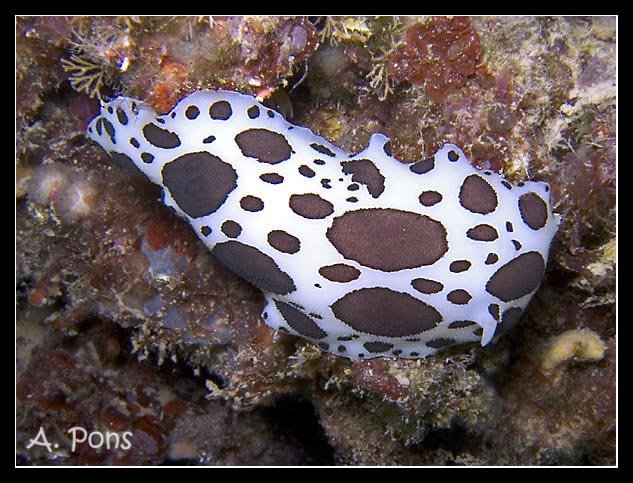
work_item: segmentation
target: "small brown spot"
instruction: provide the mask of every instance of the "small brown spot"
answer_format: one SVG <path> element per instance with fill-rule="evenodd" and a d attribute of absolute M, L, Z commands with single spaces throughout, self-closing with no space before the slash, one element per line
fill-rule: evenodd
<path fill-rule="evenodd" d="M 410 165 L 409 169 L 414 173 L 419 174 L 424 174 L 432 170 L 435 166 L 435 161 L 434 157 L 428 158 Z"/>
<path fill-rule="evenodd" d="M 230 240 L 216 245 L 212 250 L 213 255 L 222 263 L 239 276 L 264 291 L 285 295 L 296 290 L 296 286 L 290 276 L 281 270 L 273 259 L 256 248 L 236 241 Z"/>
<path fill-rule="evenodd" d="M 519 208 L 521 216 L 526 225 L 532 229 L 537 230 L 542 228 L 546 225 L 548 217 L 548 211 L 546 203 L 540 196 L 533 192 L 529 192 L 522 195 L 519 199 Z"/>
<path fill-rule="evenodd" d="M 333 205 L 328 201 L 313 193 L 297 195 L 299 194 L 292 195 L 289 200 L 289 206 L 294 213 L 308 219 L 321 219 L 325 218 L 333 213 L 334 209 Z"/>
<path fill-rule="evenodd" d="M 374 353 L 378 353 L 387 351 L 393 348 L 393 344 L 384 342 L 377 341 L 367 342 L 362 345 L 369 352 Z"/>
<path fill-rule="evenodd" d="M 456 162 L 459 158 L 459 154 L 456 152 L 452 150 L 450 150 L 447 155 L 448 159 L 452 162 Z"/>
<path fill-rule="evenodd" d="M 488 310 L 491 316 L 497 321 L 499 321 L 500 315 L 500 306 L 497 304 L 491 304 L 488 306 Z"/>
<path fill-rule="evenodd" d="M 243 210 L 251 212 L 257 212 L 263 210 L 264 206 L 264 202 L 259 198 L 251 195 L 247 195 L 240 199 L 240 206 Z"/>
<path fill-rule="evenodd" d="M 211 119 L 218 120 L 226 120 L 230 118 L 232 114 L 231 104 L 227 101 L 221 100 L 215 102 L 210 106 L 209 113 Z"/>
<path fill-rule="evenodd" d="M 427 346 L 435 349 L 439 349 L 445 347 L 456 344 L 458 342 L 454 339 L 450 338 L 437 338 L 426 342 Z"/>
<path fill-rule="evenodd" d="M 477 241 L 495 241 L 498 237 L 498 233 L 496 229 L 492 226 L 487 224 L 480 224 L 468 230 L 466 236 L 471 239 Z"/>
<path fill-rule="evenodd" d="M 118 120 L 120 124 L 125 125 L 127 125 L 128 121 L 128 119 L 127 115 L 123 109 L 119 107 L 119 108 L 116 109 L 116 115 Z"/>
<path fill-rule="evenodd" d="M 335 153 L 333 152 L 327 147 L 321 144 L 317 143 L 312 143 L 311 142 L 310 147 L 316 151 L 322 154 L 324 154 L 328 156 L 333 157 L 335 156 Z"/>
<path fill-rule="evenodd" d="M 279 173 L 266 173 L 261 175 L 260 174 L 260 179 L 265 182 L 271 184 L 279 184 L 283 182 L 284 178 L 283 176 L 278 174 Z"/>
<path fill-rule="evenodd" d="M 441 283 L 433 280 L 421 278 L 418 278 L 411 281 L 413 288 L 422 293 L 427 294 L 432 294 L 441 292 L 444 289 L 444 285 Z"/>
<path fill-rule="evenodd" d="M 276 132 L 260 128 L 256 128 L 243 131 L 235 135 L 235 141 L 240 149 L 244 156 L 254 158 L 261 162 L 271 164 L 277 164 L 290 158 L 292 152 L 292 148 L 284 136 Z"/>
<path fill-rule="evenodd" d="M 227 220 L 221 225 L 221 230 L 227 237 L 232 238 L 237 238 L 241 234 L 242 228 L 238 223 L 232 220 Z"/>
<path fill-rule="evenodd" d="M 301 165 L 298 169 L 299 173 L 303 176 L 309 178 L 311 178 L 315 176 L 315 171 L 306 165 Z"/>
<path fill-rule="evenodd" d="M 473 325 L 477 325 L 476 322 L 469 320 L 456 320 L 458 321 L 451 322 L 448 327 L 452 329 L 456 329 L 473 326 Z"/>
<path fill-rule="evenodd" d="M 498 202 L 496 192 L 484 178 L 476 174 L 472 174 L 465 179 L 460 190 L 459 197 L 461 205 L 466 209 L 472 212 L 482 214 L 487 214 L 492 212 L 496 209 Z"/>
<path fill-rule="evenodd" d="M 105 130 L 109 136 L 113 144 L 116 144 L 116 138 L 115 140 L 116 131 L 114 127 L 111 122 L 107 119 L 103 117 L 103 126 Z"/>
<path fill-rule="evenodd" d="M 457 260 L 452 262 L 449 266 L 449 270 L 454 273 L 460 273 L 466 271 L 471 267 L 471 263 L 467 260 Z"/>
<path fill-rule="evenodd" d="M 459 305 L 463 305 L 468 304 L 472 297 L 466 290 L 462 289 L 457 289 L 450 292 L 447 296 L 447 300 L 454 304 Z"/>
<path fill-rule="evenodd" d="M 494 253 L 490 252 L 487 256 L 484 263 L 487 265 L 491 265 L 497 263 L 499 259 L 498 255 Z"/>
<path fill-rule="evenodd" d="M 274 230 L 269 232 L 267 238 L 269 245 L 281 252 L 291 254 L 297 253 L 300 249 L 300 240 L 296 237 L 282 230 Z"/>
<path fill-rule="evenodd" d="M 99 117 L 96 122 L 95 125 L 96 130 L 99 136 L 103 135 L 102 134 L 103 128 L 103 122 L 104 118 L 103 117 Z"/>
<path fill-rule="evenodd" d="M 345 283 L 357 279 L 361 273 L 358 269 L 350 265 L 340 263 L 319 268 L 319 274 L 328 280 L 335 282 Z"/>
<path fill-rule="evenodd" d="M 249 107 L 247 111 L 247 114 L 250 119 L 254 119 L 258 117 L 260 114 L 260 110 L 258 106 L 256 105 L 252 105 L 254 106 Z"/>
<path fill-rule="evenodd" d="M 186 118 L 190 120 L 194 120 L 195 119 L 199 116 L 200 112 L 197 106 L 193 105 L 191 105 L 186 108 L 185 113 Z"/>
<path fill-rule="evenodd" d="M 429 207 L 434 205 L 440 202 L 443 198 L 441 194 L 437 191 L 429 190 L 430 191 L 425 191 L 420 194 L 419 198 L 419 202 L 423 205 Z"/>
<path fill-rule="evenodd" d="M 292 306 L 284 302 L 274 300 L 275 305 L 288 325 L 300 334 L 306 337 L 314 339 L 321 339 L 328 334 L 318 326 L 309 316 Z"/>
<path fill-rule="evenodd" d="M 177 134 L 161 128 L 151 123 L 147 123 L 142 130 L 144 136 L 148 142 L 157 147 L 167 149 L 171 149 L 180 146 L 181 142 Z"/>

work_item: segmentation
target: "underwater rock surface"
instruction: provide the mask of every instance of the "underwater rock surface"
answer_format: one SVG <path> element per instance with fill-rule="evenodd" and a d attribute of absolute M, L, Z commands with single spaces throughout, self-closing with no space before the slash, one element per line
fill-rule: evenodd
<path fill-rule="evenodd" d="M 475 17 L 468 19 L 373 17 L 300 18 L 296 17 L 107 17 L 19 17 L 16 21 L 16 134 L 17 464 L 216 464 L 611 465 L 615 464 L 615 41 L 614 17 Z M 361 151 L 375 131 L 388 133 L 395 157 L 409 162 L 426 158 L 447 142 L 459 145 L 476 167 L 503 172 L 513 183 L 535 178 L 550 183 L 554 209 L 563 219 L 551 253 L 545 280 L 518 324 L 495 345 L 446 351 L 426 359 L 350 361 L 333 356 L 298 338 L 274 334 L 260 318 L 264 300 L 259 292 L 220 265 L 184 223 L 158 202 L 159 191 L 115 165 L 83 135 L 89 120 L 99 111 L 96 98 L 123 95 L 146 100 L 163 113 L 188 93 L 205 88 L 227 88 L 266 98 L 279 111 L 351 153 Z M 443 73 L 466 47 L 469 59 L 458 82 L 425 92 L 441 75 L 410 71 L 400 61 L 396 77 L 393 62 L 414 56 L 418 39 L 440 28 L 449 29 L 452 42 L 429 67 Z M 90 431 L 131 432 L 135 452 L 84 446 L 71 452 L 66 431 L 78 423 Z M 28 445 L 40 428 L 61 445 L 54 451 Z M 579 350 L 568 347 L 578 329 L 588 343 Z"/>

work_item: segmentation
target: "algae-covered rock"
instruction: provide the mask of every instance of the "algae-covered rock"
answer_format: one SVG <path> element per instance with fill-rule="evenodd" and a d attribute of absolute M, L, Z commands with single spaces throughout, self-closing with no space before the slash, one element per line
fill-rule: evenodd
<path fill-rule="evenodd" d="M 17 17 L 16 22 L 16 230 L 17 464 L 218 464 L 615 465 L 615 350 L 616 192 L 615 17 L 386 17 Z M 543 284 L 517 326 L 494 345 L 445 351 L 425 360 L 346 361 L 288 335 L 274 333 L 261 321 L 262 294 L 219 264 L 185 224 L 159 202 L 159 193 L 141 178 L 116 165 L 84 135 L 87 123 L 98 111 L 98 100 L 121 94 L 144 99 L 165 113 L 187 93 L 204 88 L 229 88 L 264 98 L 286 89 L 271 103 L 291 104 L 294 124 L 304 125 L 352 153 L 364 148 L 373 132 L 389 134 L 394 155 L 406 162 L 424 159 L 448 141 L 460 145 L 477 167 L 503 172 L 512 183 L 532 179 L 549 182 L 554 206 L 562 221 Z M 134 433 L 134 452 L 86 446 L 71 452 L 67 431 L 75 424 L 96 432 Z M 439 60 L 424 58 L 425 71 L 400 63 L 417 61 L 424 38 L 438 39 L 437 28 L 451 37 Z M 61 445 L 53 451 L 29 444 L 40 428 Z M 459 76 L 447 75 L 449 65 L 460 67 Z"/>

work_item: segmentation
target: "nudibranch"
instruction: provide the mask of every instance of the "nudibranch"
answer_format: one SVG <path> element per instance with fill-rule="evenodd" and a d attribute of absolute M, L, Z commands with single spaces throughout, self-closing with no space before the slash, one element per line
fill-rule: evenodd
<path fill-rule="evenodd" d="M 351 155 L 304 127 L 293 125 L 251 96 L 223 90 L 202 90 L 183 98 L 168 114 L 160 115 L 142 101 L 121 96 L 103 105 L 100 114 L 90 122 L 87 133 L 117 161 L 129 165 L 163 188 L 164 203 L 183 216 L 219 261 L 263 292 L 266 301 L 262 317 L 271 328 L 308 339 L 327 352 L 353 359 L 382 356 L 410 358 L 425 357 L 454 344 L 478 341 L 484 346 L 516 323 L 544 277 L 550 246 L 559 224 L 559 216 L 553 213 L 547 183 L 530 181 L 513 185 L 499 174 L 474 168 L 459 147 L 448 143 L 429 158 L 406 165 L 391 156 L 389 138 L 374 133 L 366 149 Z"/>

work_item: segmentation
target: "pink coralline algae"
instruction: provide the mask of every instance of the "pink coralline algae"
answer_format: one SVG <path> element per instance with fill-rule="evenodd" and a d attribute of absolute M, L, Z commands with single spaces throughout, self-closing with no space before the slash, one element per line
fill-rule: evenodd
<path fill-rule="evenodd" d="M 408 81 L 415 85 L 424 86 L 424 93 L 433 101 L 440 101 L 449 93 L 453 92 L 463 86 L 468 76 L 474 74 L 481 49 L 481 43 L 478 34 L 473 30 L 467 17 L 434 17 L 423 23 L 416 23 L 407 30 L 405 43 L 394 51 L 390 58 L 389 71 L 394 81 Z"/>

